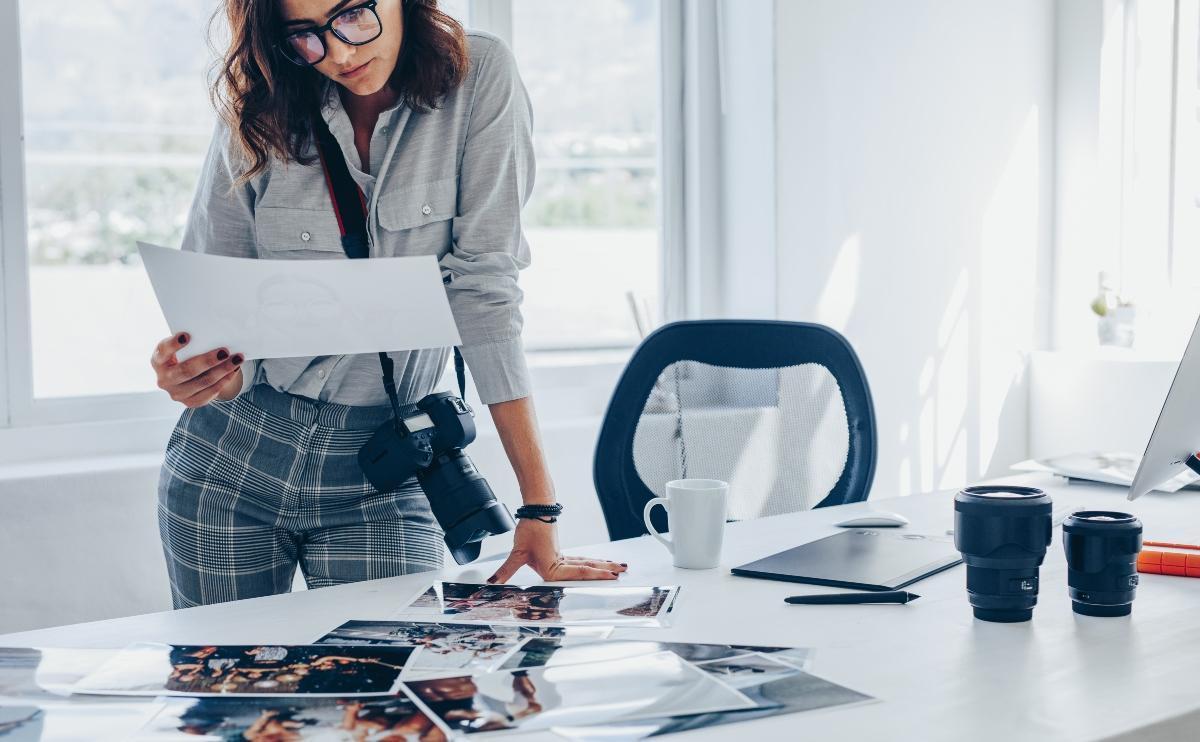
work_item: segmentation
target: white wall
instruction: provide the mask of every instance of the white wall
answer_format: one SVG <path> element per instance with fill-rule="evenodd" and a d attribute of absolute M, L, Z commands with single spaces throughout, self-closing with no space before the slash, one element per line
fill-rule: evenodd
<path fill-rule="evenodd" d="M 864 361 L 878 412 L 880 451 L 875 498 L 953 486 L 1003 471 L 1006 465 L 1026 456 L 1027 432 L 1025 365 L 1028 352 L 1046 343 L 1051 277 L 1054 4 L 1040 0 L 1005 1 L 919 0 L 893 4 L 866 0 L 811 0 L 776 4 L 778 302 L 781 318 L 822 322 L 843 330 Z"/>

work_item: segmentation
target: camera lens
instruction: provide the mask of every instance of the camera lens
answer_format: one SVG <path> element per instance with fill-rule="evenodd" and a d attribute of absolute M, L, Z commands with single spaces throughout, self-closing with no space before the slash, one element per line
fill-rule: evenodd
<path fill-rule="evenodd" d="M 511 530 L 516 527 L 507 508 L 497 500 L 487 481 L 480 475 L 467 455 L 460 449 L 453 449 L 436 457 L 430 466 L 417 472 L 418 480 L 428 499 L 433 513 L 444 533 L 444 539 L 452 556 L 458 564 L 469 563 L 479 557 L 482 538 Z"/>
<path fill-rule="evenodd" d="M 1138 583 L 1136 563 L 1142 544 L 1142 523 L 1134 516 L 1126 513 L 1106 511 L 1081 511 L 1067 518 L 1063 524 L 1063 541 L 1068 569 L 1068 586 L 1073 608 L 1077 613 L 1090 616 L 1106 617 L 1130 615 Z"/>
<path fill-rule="evenodd" d="M 998 622 L 1016 622 L 1029 620 L 1037 601 L 1039 570 L 1051 539 L 1052 523 L 1052 499 L 1040 489 L 1015 486 L 975 486 L 965 488 L 955 496 L 955 546 L 962 553 L 966 568 L 968 598 L 977 619 Z"/>

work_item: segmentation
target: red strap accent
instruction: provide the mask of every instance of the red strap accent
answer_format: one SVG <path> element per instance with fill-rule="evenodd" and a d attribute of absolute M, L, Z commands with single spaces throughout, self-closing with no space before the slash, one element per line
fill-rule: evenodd
<path fill-rule="evenodd" d="M 339 229 L 340 235 L 345 238 L 346 232 L 335 195 L 329 171 L 326 162 L 323 149 L 318 142 L 317 147 L 319 156 L 328 190 Z"/>
<path fill-rule="evenodd" d="M 338 204 L 338 200 L 334 192 L 334 189 L 322 147 L 317 141 L 317 148 L 325 179 L 341 237 L 346 237 L 346 232 Z M 364 214 L 368 211 L 367 203 L 361 187 L 356 187 Z"/>

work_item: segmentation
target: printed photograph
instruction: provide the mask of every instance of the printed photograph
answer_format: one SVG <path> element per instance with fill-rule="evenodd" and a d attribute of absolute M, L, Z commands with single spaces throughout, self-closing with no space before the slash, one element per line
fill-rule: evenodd
<path fill-rule="evenodd" d="M 759 688 L 773 681 L 796 675 L 799 669 L 767 655 L 751 653 L 728 658 L 697 663 L 697 667 L 713 676 L 725 684 L 738 689 Z"/>
<path fill-rule="evenodd" d="M 281 696 L 298 695 L 349 696 L 392 694 L 396 690 L 401 672 L 414 648 L 403 646 L 330 646 L 310 645 L 288 646 L 184 646 L 153 644 L 136 644 L 124 650 L 76 684 L 74 692 L 115 695 L 174 695 L 245 694 Z"/>
<path fill-rule="evenodd" d="M 406 683 L 410 690 L 451 729 L 466 734 L 506 730 L 535 731 L 559 726 L 590 725 L 678 715 L 686 715 L 754 708 L 753 701 L 668 651 L 651 655 L 577 665 L 490 673 L 476 677 L 463 676 Z"/>
<path fill-rule="evenodd" d="M 40 740 L 42 736 L 44 720 L 44 713 L 41 708 L 34 706 L 0 705 L 0 738 L 11 739 Z"/>
<path fill-rule="evenodd" d="M 138 739 L 178 739 L 181 734 L 228 741 L 275 742 L 314 740 L 329 742 L 443 742 L 447 739 L 443 731 L 405 695 L 395 695 L 382 698 L 347 698 L 285 699 L 231 698 L 171 699 Z"/>
<path fill-rule="evenodd" d="M 131 740 L 163 706 L 152 699 L 134 699 L 126 698 L 115 702 L 100 702 L 58 699 L 29 705 L 8 705 L 6 701 L 0 703 L 0 739 L 4 742 L 28 742 L 68 740 Z"/>
<path fill-rule="evenodd" d="M 475 674 L 497 669 L 500 664 L 531 639 L 552 638 L 559 644 L 604 639 L 611 631 L 606 627 L 577 627 L 459 624 L 435 622 L 386 621 L 349 621 L 321 638 L 315 643 L 325 645 L 394 645 L 415 647 L 414 653 L 405 666 L 403 677 L 407 679 L 420 679 L 442 675 Z"/>
<path fill-rule="evenodd" d="M 617 742 L 623 740 L 636 740 L 762 718 L 839 706 L 872 702 L 874 698 L 780 663 L 767 656 L 752 655 L 695 665 L 725 683 L 733 683 L 757 705 L 751 709 L 645 719 L 631 723 L 561 726 L 553 728 L 554 734 L 578 742 Z"/>
<path fill-rule="evenodd" d="M 78 681 L 101 666 L 117 654 L 120 650 L 83 648 L 43 648 L 1 647 L 0 652 L 0 703 L 9 703 L 11 699 L 23 699 L 37 702 L 59 700 L 70 695 Z"/>
<path fill-rule="evenodd" d="M 687 661 L 696 663 L 744 656 L 752 652 L 766 654 L 797 669 L 805 669 L 809 660 L 810 650 L 803 648 L 765 647 L 719 644 L 660 642 L 640 640 L 623 640 L 587 642 L 568 644 L 557 638 L 535 638 L 528 641 L 504 661 L 499 669 L 517 669 L 533 667 L 566 665 L 645 655 L 667 650 Z"/>
<path fill-rule="evenodd" d="M 413 601 L 402 613 L 411 617 L 424 616 L 453 617 L 455 621 L 476 622 L 525 623 L 558 625 L 662 626 L 678 592 L 678 587 L 569 587 L 550 585 L 522 586 L 442 582 L 436 584 Z"/>

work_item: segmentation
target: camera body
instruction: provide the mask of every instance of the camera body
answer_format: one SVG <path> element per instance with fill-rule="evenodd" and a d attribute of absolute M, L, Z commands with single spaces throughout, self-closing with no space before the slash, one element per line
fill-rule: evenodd
<path fill-rule="evenodd" d="M 359 464 L 370 483 L 381 492 L 391 491 L 415 475 L 445 536 L 447 546 L 458 564 L 466 564 L 479 557 L 482 538 L 512 530 L 515 524 L 506 506 L 497 500 L 489 485 L 462 449 L 475 440 L 476 430 L 472 410 L 463 399 L 446 391 L 426 396 L 416 404 L 417 413 L 403 418 L 390 420 L 378 428 L 358 454 Z"/>

